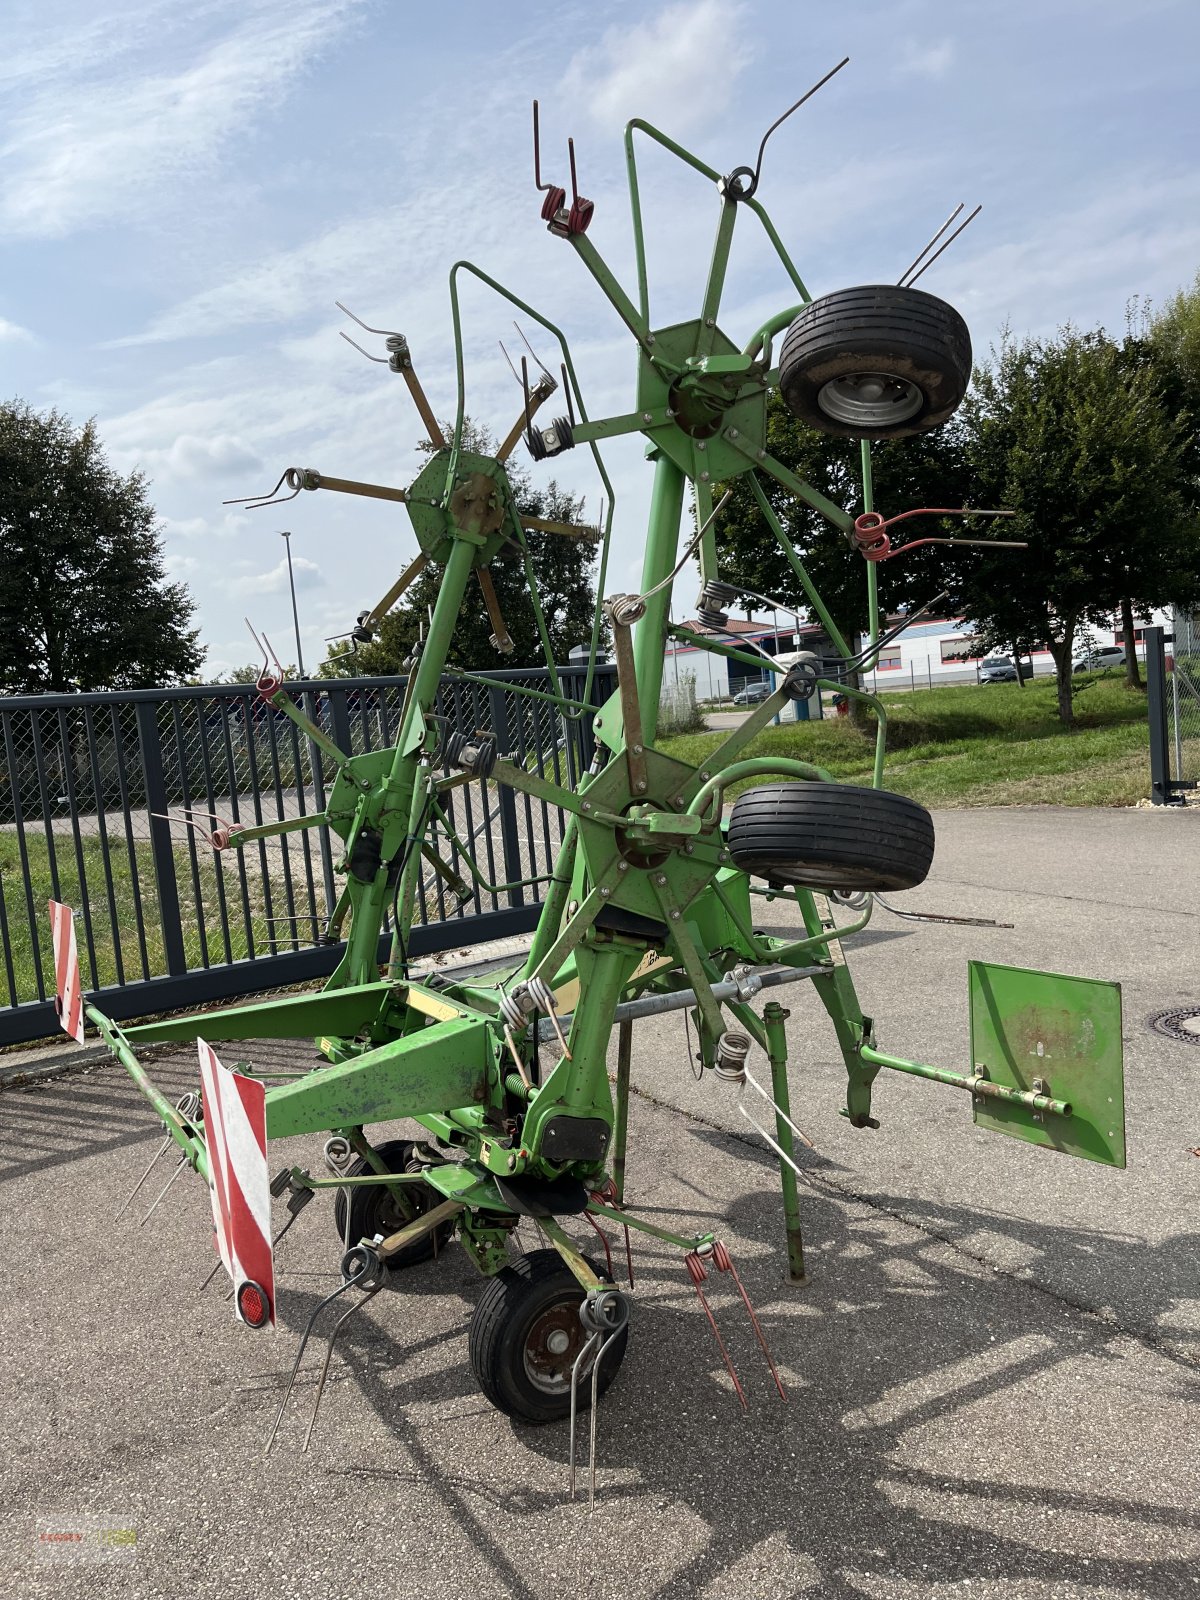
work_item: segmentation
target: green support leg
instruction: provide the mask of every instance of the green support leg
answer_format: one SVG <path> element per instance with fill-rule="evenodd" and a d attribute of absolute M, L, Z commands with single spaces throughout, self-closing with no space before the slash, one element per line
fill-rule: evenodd
<path fill-rule="evenodd" d="M 619 1201 L 624 1201 L 627 1135 L 628 1131 L 628 1102 L 630 1087 L 633 1024 L 626 1020 L 618 1025 L 618 1054 L 614 1118 L 612 1173 Z"/>
<path fill-rule="evenodd" d="M 796 1174 L 789 1162 L 794 1160 L 793 1134 L 788 1119 L 790 1115 L 790 1102 L 787 1072 L 787 1047 L 785 1023 L 791 1013 L 775 1002 L 769 1002 L 764 1011 L 772 1078 L 772 1094 L 777 1108 L 776 1121 L 776 1140 L 787 1159 L 779 1162 L 787 1241 L 789 1282 L 799 1285 L 807 1284 L 799 1210 Z"/>

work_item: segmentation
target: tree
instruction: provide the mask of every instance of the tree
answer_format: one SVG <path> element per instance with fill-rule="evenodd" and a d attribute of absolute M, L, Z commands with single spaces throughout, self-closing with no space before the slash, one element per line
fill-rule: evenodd
<path fill-rule="evenodd" d="M 34 693 L 158 686 L 194 674 L 204 657 L 197 630 L 189 627 L 195 606 L 185 585 L 166 581 L 158 522 L 140 471 L 123 477 L 106 463 L 93 420 L 79 428 L 56 410 L 43 415 L 16 399 L 0 405 L 0 692 Z"/>
<path fill-rule="evenodd" d="M 758 481 L 840 631 L 847 637 L 868 627 L 866 564 L 837 528 L 762 472 Z M 968 483 L 962 430 L 953 422 L 931 433 L 872 446 L 874 504 L 887 515 L 921 506 L 958 506 L 965 503 Z M 723 579 L 803 607 L 807 605 L 799 578 L 765 522 L 745 475 L 732 482 L 730 499 L 714 525 Z M 818 433 L 796 420 L 776 395 L 768 406 L 767 449 L 778 460 L 834 502 L 855 514 L 863 510 L 859 443 Z M 881 610 L 886 614 L 925 603 L 943 589 L 948 565 L 938 546 L 930 546 L 894 561 L 877 563 Z M 931 519 L 912 524 L 912 537 L 955 531 Z"/>
<path fill-rule="evenodd" d="M 515 649 L 502 655 L 489 640 L 493 629 L 476 582 L 467 589 L 452 636 L 446 664 L 469 671 L 537 666 L 545 661 L 522 554 L 510 543 L 503 546 L 488 568 Z M 594 609 L 594 542 L 531 530 L 525 536 L 556 665 L 566 664 L 571 648 L 590 640 Z M 417 578 L 382 623 L 376 641 L 352 651 L 348 645 L 334 646 L 320 666 L 322 677 L 399 674 L 436 601 L 441 579 L 440 569 L 430 566 Z M 526 472 L 509 461 L 507 471 L 517 506 L 527 515 L 576 525 L 584 522 L 585 502 L 552 481 L 543 489 L 532 487 Z M 483 455 L 494 449 L 487 433 L 468 422 L 463 436 L 467 448 Z"/>
<path fill-rule="evenodd" d="M 1025 540 L 1029 547 L 1015 557 L 999 552 L 962 571 L 961 606 L 977 622 L 984 647 L 1048 647 L 1056 664 L 1059 718 L 1069 727 L 1074 722 L 1072 662 L 1076 633 L 1083 622 L 1105 625 L 1123 604 L 1151 607 L 1194 591 L 1200 575 L 1192 521 L 1183 492 L 1182 429 L 1165 404 L 1151 366 L 1133 361 L 1103 332 L 1082 333 L 1067 326 L 1051 341 L 1005 339 L 989 364 L 979 370 L 963 408 L 971 482 L 979 501 L 1016 510 L 1002 536 Z"/>

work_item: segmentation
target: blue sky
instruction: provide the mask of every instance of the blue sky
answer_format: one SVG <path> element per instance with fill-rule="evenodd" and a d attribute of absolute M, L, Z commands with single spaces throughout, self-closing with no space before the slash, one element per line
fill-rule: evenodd
<path fill-rule="evenodd" d="M 1045 333 L 1064 321 L 1121 329 L 1130 296 L 1162 300 L 1200 268 L 1200 168 L 1196 85 L 1200 16 L 1195 0 L 809 0 L 679 0 L 673 4 L 405 4 L 391 0 L 146 0 L 127 5 L 8 0 L 0 75 L 0 392 L 97 421 L 114 463 L 146 470 L 164 525 L 169 569 L 193 588 L 212 672 L 250 659 L 244 612 L 292 658 L 281 527 L 292 529 L 306 662 L 385 589 L 416 548 L 403 510 L 321 493 L 257 513 L 222 509 L 223 498 L 268 488 L 288 464 L 403 485 L 414 475 L 419 425 L 400 380 L 341 342 L 337 297 L 371 323 L 403 330 L 438 414 L 452 414 L 454 398 L 446 271 L 465 254 L 567 330 L 592 416 L 631 409 L 634 347 L 567 244 L 546 234 L 531 181 L 529 100 L 540 97 L 548 167 L 565 170 L 565 134 L 575 134 L 582 190 L 597 202 L 589 236 L 633 288 L 620 129 L 641 114 L 724 170 L 752 161 L 764 126 L 844 54 L 852 63 L 774 137 L 760 191 L 812 292 L 895 278 L 954 205 L 983 201 L 984 212 L 920 283 L 962 310 L 981 354 L 1002 328 Z M 694 316 L 717 203 L 701 180 L 647 155 L 644 176 L 654 321 Z M 507 307 L 473 290 L 465 298 L 468 410 L 499 434 L 513 421 L 520 397 L 496 344 L 512 332 Z M 767 252 L 744 230 L 721 322 L 737 342 L 792 296 Z M 611 589 L 637 580 L 649 475 L 635 441 L 605 451 L 619 493 Z M 536 470 L 598 499 L 583 450 Z"/>

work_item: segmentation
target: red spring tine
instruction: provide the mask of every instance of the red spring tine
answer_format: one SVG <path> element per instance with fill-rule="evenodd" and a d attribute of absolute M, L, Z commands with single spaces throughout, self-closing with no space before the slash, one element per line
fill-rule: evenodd
<path fill-rule="evenodd" d="M 610 1281 L 615 1281 L 615 1274 L 608 1236 L 591 1214 L 585 1212 L 584 1216 L 601 1240 L 605 1253 L 608 1274 Z"/>
<path fill-rule="evenodd" d="M 747 1399 L 702 1288 L 702 1284 L 707 1277 L 707 1272 L 699 1255 L 694 1250 L 685 1256 L 685 1265 L 716 1340 L 736 1394 L 744 1411 L 748 1410 Z"/>
<path fill-rule="evenodd" d="M 789 1398 L 777 1370 L 751 1302 L 724 1243 L 718 1240 L 713 1242 L 712 1258 L 719 1271 L 730 1273 L 743 1301 L 759 1344 L 766 1358 L 781 1399 L 786 1403 Z"/>
<path fill-rule="evenodd" d="M 568 231 L 572 234 L 582 234 L 586 232 L 594 212 L 594 202 L 579 196 L 573 139 L 568 139 L 568 144 L 572 194 L 572 202 L 568 218 Z"/>

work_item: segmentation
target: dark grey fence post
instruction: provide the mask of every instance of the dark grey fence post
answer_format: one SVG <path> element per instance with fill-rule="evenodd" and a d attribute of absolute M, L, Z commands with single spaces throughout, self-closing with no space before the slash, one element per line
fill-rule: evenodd
<path fill-rule="evenodd" d="M 170 823 L 162 818 L 169 804 L 163 768 L 161 744 L 157 718 L 158 704 L 153 700 L 138 700 L 135 711 L 148 817 L 148 824 L 167 971 L 172 976 L 186 974 L 188 965 L 180 920 L 175 858 Z"/>
<path fill-rule="evenodd" d="M 521 856 L 515 790 L 501 783 L 496 789 L 501 829 L 501 838 L 505 881 L 514 883 L 525 876 Z M 491 686 L 488 690 L 490 721 L 499 752 L 507 753 L 510 740 L 510 732 L 505 694 L 501 686 Z M 517 887 L 508 891 L 508 902 L 511 907 L 523 906 L 525 902 L 524 889 Z"/>

